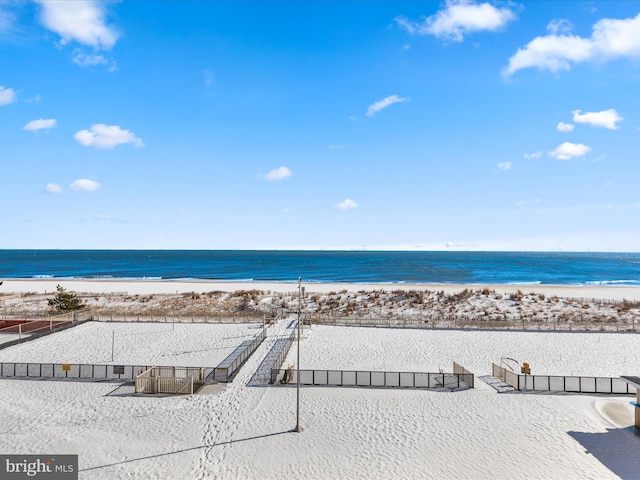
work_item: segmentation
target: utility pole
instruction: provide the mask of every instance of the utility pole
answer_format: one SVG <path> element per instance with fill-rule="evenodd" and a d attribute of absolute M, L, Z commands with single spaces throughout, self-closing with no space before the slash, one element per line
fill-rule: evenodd
<path fill-rule="evenodd" d="M 299 299 L 297 314 L 297 368 L 296 375 L 297 379 L 296 386 L 297 394 L 296 417 L 296 425 L 294 430 L 298 433 L 302 431 L 300 424 L 300 349 L 301 321 L 302 290 L 301 283 L 302 279 L 299 276 L 298 283 L 298 301 Z"/>

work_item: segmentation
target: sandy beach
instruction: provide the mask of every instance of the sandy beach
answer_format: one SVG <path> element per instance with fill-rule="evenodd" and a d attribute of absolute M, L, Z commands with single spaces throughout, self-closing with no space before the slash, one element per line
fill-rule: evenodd
<path fill-rule="evenodd" d="M 505 355 L 530 362 L 538 373 L 613 375 L 638 373 L 636 334 L 524 332 L 433 330 L 312 326 L 301 341 L 302 364 L 308 368 L 377 369 L 407 371 L 436 369 L 456 359 L 475 371 L 477 388 L 453 392 L 412 389 L 329 387 L 304 387 L 301 392 L 301 433 L 294 433 L 296 393 L 294 386 L 252 386 L 251 379 L 272 347 L 295 327 L 291 317 L 269 326 L 267 338 L 242 368 L 235 380 L 213 393 L 188 396 L 134 395 L 130 383 L 0 379 L 0 449 L 6 453 L 79 454 L 79 479 L 172 478 L 201 480 L 210 479 L 425 479 L 505 480 L 514 478 L 549 479 L 636 479 L 640 465 L 637 454 L 640 442 L 632 427 L 632 396 L 513 391 L 500 393 L 479 378 L 490 373 L 490 364 Z M 74 362 L 95 360 L 96 351 L 107 347 L 112 328 L 129 351 L 118 351 L 119 359 L 144 364 L 151 359 L 185 364 L 206 349 L 210 362 L 220 359 L 218 346 L 230 347 L 245 336 L 220 325 L 210 325 L 208 345 L 202 343 L 203 330 L 196 324 L 179 325 L 175 345 L 155 339 L 171 331 L 170 325 L 95 322 L 2 350 L 2 361 L 59 361 L 72 353 Z M 295 345 L 284 363 L 295 363 Z M 86 335 L 102 338 L 103 342 L 84 341 Z"/>
<path fill-rule="evenodd" d="M 640 323 L 640 288 L 616 286 L 579 286 L 452 285 L 303 283 L 304 292 L 302 309 L 308 320 L 315 323 L 334 322 L 338 319 L 378 318 L 383 319 L 405 319 L 431 326 L 436 325 L 449 328 L 463 328 L 473 324 L 486 327 L 498 326 L 499 322 L 508 322 L 501 327 L 530 323 L 540 328 L 555 329 L 561 323 L 564 329 L 580 328 L 584 330 L 635 331 Z M 0 292 L 0 317 L 4 319 L 19 318 L 37 318 L 55 313 L 47 303 L 55 294 L 57 285 L 77 294 L 94 315 L 113 319 L 119 316 L 145 316 L 149 320 L 179 316 L 242 315 L 274 318 L 298 310 L 299 300 L 298 283 L 141 281 L 73 280 L 4 280 Z"/>
<path fill-rule="evenodd" d="M 226 292 L 257 290 L 278 293 L 295 293 L 298 289 L 298 282 L 249 282 L 191 281 L 115 280 L 79 280 L 31 279 L 27 280 L 5 279 L 0 287 L 0 294 L 35 292 L 41 294 L 54 292 L 58 284 L 70 291 L 107 294 L 114 293 L 124 293 L 135 295 L 186 293 L 190 292 L 203 293 L 215 291 Z M 368 292 L 380 290 L 395 291 L 407 291 L 422 290 L 443 291 L 447 293 L 457 293 L 467 289 L 479 290 L 490 289 L 503 294 L 514 293 L 518 291 L 540 293 L 551 296 L 578 298 L 591 298 L 620 301 L 625 300 L 640 301 L 640 287 L 618 286 L 565 286 L 543 285 L 503 285 L 475 284 L 471 285 L 455 284 L 359 284 L 337 283 L 307 283 L 303 281 L 303 285 L 308 293 L 328 293 L 333 291 Z"/>
<path fill-rule="evenodd" d="M 315 324 L 305 329 L 300 348 L 302 368 L 417 372 L 451 370 L 452 362 L 459 362 L 476 374 L 475 389 L 453 392 L 387 388 L 302 387 L 303 433 L 292 432 L 295 420 L 295 387 L 252 384 L 254 375 L 274 347 L 294 330 L 298 300 L 298 283 L 65 280 L 4 280 L 0 290 L 0 314 L 6 318 L 45 315 L 57 285 L 78 294 L 99 320 L 1 350 L 0 362 L 56 362 L 182 365 L 213 367 L 238 344 L 254 335 L 257 324 L 220 325 L 194 322 L 194 315 L 245 315 L 254 321 L 273 314 L 266 338 L 233 381 L 210 393 L 182 396 L 134 395 L 131 383 L 0 379 L 0 449 L 7 453 L 38 453 L 79 454 L 80 479 L 175 478 L 204 480 L 211 478 L 256 479 L 306 478 L 313 479 L 512 479 L 637 479 L 640 466 L 637 454 L 640 437 L 633 428 L 632 396 L 551 392 L 496 391 L 490 384 L 491 364 L 506 357 L 530 363 L 535 374 L 619 377 L 639 374 L 636 325 L 640 323 L 640 288 L 603 286 L 351 284 L 305 283 L 303 311 Z M 527 330 L 484 329 L 428 328 L 432 318 L 522 319 L 535 323 Z M 421 318 L 419 329 L 320 325 L 315 320 L 337 318 Z M 137 315 L 135 322 L 109 322 L 108 312 Z M 584 333 L 550 331 L 560 319 Z M 295 365 L 297 350 L 294 342 L 283 367 Z M 111 362 L 111 340 L 116 339 L 115 359 Z M 141 314 L 147 321 L 183 323 L 138 323 Z"/>

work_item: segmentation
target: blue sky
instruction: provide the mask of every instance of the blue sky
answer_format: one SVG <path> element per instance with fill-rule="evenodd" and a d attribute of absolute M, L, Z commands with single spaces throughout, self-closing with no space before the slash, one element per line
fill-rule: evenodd
<path fill-rule="evenodd" d="M 0 2 L 0 190 L 3 207 L 0 248 L 341 249 L 640 251 L 640 3 L 630 1 L 402 2 L 136 1 L 106 2 L 76 0 L 70 1 Z"/>

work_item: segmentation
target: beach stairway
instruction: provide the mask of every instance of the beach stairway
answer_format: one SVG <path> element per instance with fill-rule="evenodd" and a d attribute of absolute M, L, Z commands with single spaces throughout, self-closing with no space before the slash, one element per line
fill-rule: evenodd
<path fill-rule="evenodd" d="M 297 325 L 291 318 L 285 318 L 280 320 L 275 324 L 271 333 L 270 338 L 275 339 L 274 343 L 254 373 L 248 384 L 250 386 L 268 386 L 272 375 L 272 370 L 280 368 L 278 364 L 283 360 L 291 340 L 292 332 L 294 332 Z"/>
<path fill-rule="evenodd" d="M 516 390 L 512 386 L 504 382 L 500 379 L 496 377 L 489 375 L 479 376 L 478 378 L 488 385 L 493 388 L 499 393 L 503 393 L 510 392 Z"/>

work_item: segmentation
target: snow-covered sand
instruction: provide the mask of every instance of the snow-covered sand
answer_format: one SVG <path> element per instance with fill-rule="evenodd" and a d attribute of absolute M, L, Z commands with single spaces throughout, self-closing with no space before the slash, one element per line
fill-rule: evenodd
<path fill-rule="evenodd" d="M 556 479 L 585 479 L 640 478 L 640 438 L 633 433 L 631 397 L 597 395 L 498 393 L 478 379 L 476 389 L 453 393 L 417 390 L 329 387 L 304 387 L 301 396 L 301 433 L 294 433 L 296 392 L 294 387 L 247 387 L 247 383 L 275 341 L 289 334 L 289 318 L 269 327 L 268 336 L 233 381 L 216 394 L 173 397 L 132 396 L 132 387 L 110 382 L 99 383 L 0 379 L 0 451 L 7 453 L 78 453 L 81 479 L 157 478 L 162 479 L 273 479 L 294 478 L 317 479 L 368 478 L 508 479 L 517 478 Z M 443 331 L 314 326 L 301 346 L 302 365 L 319 368 L 379 368 L 409 371 L 419 366 L 446 367 L 455 359 L 477 374 L 486 373 L 501 354 L 529 362 L 536 373 L 575 373 L 612 375 L 640 373 L 637 357 L 638 337 L 634 334 Z M 65 351 L 64 335 L 54 334 L 47 338 L 49 352 Z M 177 364 L 184 365 L 198 346 L 172 357 Z M 605 412 L 614 410 L 624 413 L 615 423 Z M 8 359 L 17 346 L 2 351 L 2 358 Z M 123 324 L 123 330 L 150 325 Z M 197 342 L 197 333 L 189 334 L 189 342 Z M 45 345 L 42 339 L 29 343 Z M 104 334 L 113 326 L 106 323 Z"/>
<path fill-rule="evenodd" d="M 115 322 L 90 322 L 63 331 L 14 346 L 0 351 L 0 362 L 67 363 L 96 364 L 157 365 L 180 366 L 215 367 L 235 349 L 243 341 L 252 339 L 263 326 L 256 324 L 129 323 Z M 112 347 L 114 354 L 112 362 Z"/>
<path fill-rule="evenodd" d="M 17 333 L 0 333 L 0 345 L 6 343 L 23 338 L 30 336 L 29 334 L 23 334 L 21 335 Z"/>
<path fill-rule="evenodd" d="M 477 375 L 490 375 L 492 362 L 500 365 L 502 356 L 529 363 L 533 374 L 546 375 L 606 376 L 637 375 L 640 370 L 640 356 L 636 353 L 640 345 L 640 335 L 629 333 L 595 333 L 578 334 L 563 332 L 525 331 L 464 331 L 417 329 L 325 326 L 315 325 L 305 334 L 301 346 L 301 369 L 345 370 L 349 369 L 362 370 L 425 372 L 452 371 L 453 362 L 458 363 Z M 295 342 L 286 360 L 287 365 L 295 364 Z"/>

